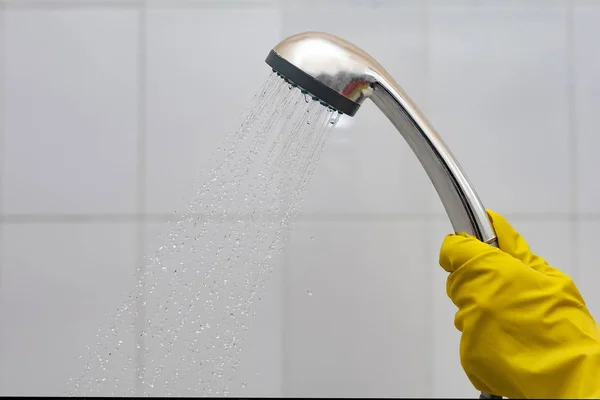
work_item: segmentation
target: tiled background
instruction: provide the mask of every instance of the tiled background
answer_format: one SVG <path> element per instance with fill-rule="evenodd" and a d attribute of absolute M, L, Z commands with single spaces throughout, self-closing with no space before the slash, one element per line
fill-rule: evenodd
<path fill-rule="evenodd" d="M 597 128 L 600 123 L 600 1 L 536 0 L 241 1 L 163 0 L 0 0 L 0 395 L 59 395 L 69 376 L 82 366 L 77 359 L 107 312 L 117 307 L 133 285 L 136 261 L 158 245 L 155 238 L 190 185 L 202 160 L 210 153 L 269 73 L 263 59 L 277 41 L 294 32 L 321 29 L 353 41 L 381 62 L 425 112 L 461 162 L 488 207 L 505 215 L 528 239 L 534 250 L 574 277 L 594 313 L 600 317 L 600 265 L 595 257 L 595 234 L 600 228 L 600 136 Z M 348 127 L 338 129 L 328 145 L 295 228 L 283 268 L 277 272 L 242 361 L 248 384 L 245 395 L 294 396 L 396 396 L 477 397 L 460 366 L 452 303 L 445 296 L 445 275 L 437 264 L 439 245 L 450 228 L 433 188 L 403 139 L 372 105 L 367 103 Z"/>

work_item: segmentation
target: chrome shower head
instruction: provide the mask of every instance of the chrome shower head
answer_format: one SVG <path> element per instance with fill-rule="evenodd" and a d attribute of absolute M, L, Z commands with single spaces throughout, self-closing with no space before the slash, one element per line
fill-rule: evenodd
<path fill-rule="evenodd" d="M 464 172 L 446 145 L 421 112 L 402 89 L 376 60 L 354 45 L 336 36 L 319 32 L 305 32 L 288 37 L 275 46 L 266 58 L 266 62 L 287 81 L 309 93 L 324 104 L 342 113 L 354 116 L 366 98 L 370 98 L 388 118 L 407 142 L 425 169 L 437 192 L 455 231 L 467 233 L 492 246 L 497 246 L 497 238 L 483 205 Z M 480 398 L 503 398 L 482 392 Z"/>
<path fill-rule="evenodd" d="M 375 69 L 383 70 L 374 59 L 351 44 L 331 35 L 314 32 L 308 32 L 292 36 L 279 43 L 269 54 L 266 61 L 272 68 L 286 79 L 294 83 L 331 107 L 345 114 L 354 116 L 362 103 L 372 92 L 371 85 L 377 81 Z"/>
<path fill-rule="evenodd" d="M 468 233 L 489 244 L 497 245 L 496 235 L 478 196 L 459 164 L 443 141 L 420 111 L 401 88 L 377 61 L 358 47 L 338 37 L 323 32 L 305 32 L 288 37 L 275 46 L 264 61 L 286 80 L 304 90 L 323 103 L 341 113 L 354 116 L 366 98 L 370 98 L 389 119 L 405 139 L 423 166 L 437 191 L 455 231 Z"/>

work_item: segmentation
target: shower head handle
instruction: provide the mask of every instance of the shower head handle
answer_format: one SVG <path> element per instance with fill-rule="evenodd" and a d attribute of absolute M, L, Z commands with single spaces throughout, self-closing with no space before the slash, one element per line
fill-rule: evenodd
<path fill-rule="evenodd" d="M 497 239 L 484 207 L 468 178 L 448 147 L 419 109 L 382 66 L 371 56 L 353 44 L 330 34 L 319 32 L 305 32 L 288 37 L 275 46 L 267 57 L 266 62 L 292 84 L 297 85 L 332 108 L 351 116 L 355 115 L 364 101 L 369 97 L 388 118 L 406 140 L 424 168 L 437 192 L 455 231 L 467 233 L 486 243 L 497 245 Z"/>
<path fill-rule="evenodd" d="M 465 232 L 492 246 L 497 246 L 497 237 L 483 205 L 475 190 L 458 162 L 442 139 L 422 113 L 403 90 L 377 61 L 358 47 L 338 37 L 323 32 L 305 32 L 288 37 L 274 47 L 265 61 L 290 84 L 297 86 L 331 108 L 351 116 L 355 115 L 364 101 L 369 97 L 399 131 L 415 154 L 431 180 L 447 213 L 455 232 Z M 482 393 L 480 398 L 503 398 L 492 394 Z"/>

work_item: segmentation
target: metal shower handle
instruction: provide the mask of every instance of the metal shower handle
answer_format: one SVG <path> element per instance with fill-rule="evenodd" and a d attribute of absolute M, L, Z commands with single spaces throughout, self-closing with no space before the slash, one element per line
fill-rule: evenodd
<path fill-rule="evenodd" d="M 497 237 L 484 207 L 475 190 L 450 150 L 422 113 L 386 70 L 371 56 L 353 44 L 333 35 L 321 32 L 304 32 L 286 38 L 273 48 L 266 60 L 271 67 L 327 105 L 353 117 L 364 101 L 369 97 L 392 123 L 404 138 L 424 168 L 437 192 L 455 231 L 467 233 L 497 248 Z M 483 392 L 480 398 L 501 398 Z"/>
<path fill-rule="evenodd" d="M 393 82 L 389 86 L 392 90 L 380 85 L 375 85 L 371 98 L 403 136 L 423 166 L 432 182 L 444 206 L 455 232 L 465 232 L 492 246 L 498 247 L 498 242 L 496 234 L 485 209 L 475 190 L 453 155 L 443 141 L 416 107 L 398 87 L 394 88 Z M 482 392 L 479 399 L 502 399 L 502 397 Z M 399 92 L 394 93 L 394 89 Z"/>

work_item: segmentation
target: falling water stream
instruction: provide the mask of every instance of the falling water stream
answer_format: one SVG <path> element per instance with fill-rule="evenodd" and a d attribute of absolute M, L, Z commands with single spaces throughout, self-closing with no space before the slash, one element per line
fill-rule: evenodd
<path fill-rule="evenodd" d="M 340 114 L 314 100 L 273 73 L 267 80 L 243 115 L 239 129 L 230 133 L 193 187 L 185 208 L 165 227 L 160 246 L 153 255 L 147 257 L 138 271 L 139 281 L 128 299 L 98 332 L 96 341 L 82 358 L 84 371 L 70 383 L 69 396 L 99 395 L 114 396 L 148 395 L 157 396 L 220 396 L 230 394 L 235 378 L 246 338 L 273 270 L 280 265 L 282 249 L 300 205 L 304 191 L 313 174 L 326 142 Z"/>

